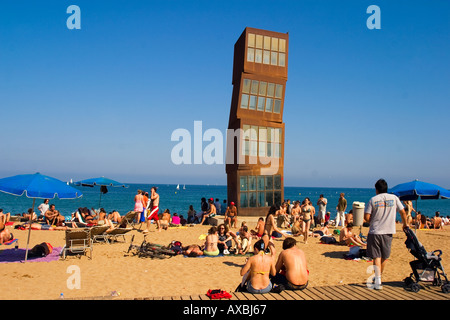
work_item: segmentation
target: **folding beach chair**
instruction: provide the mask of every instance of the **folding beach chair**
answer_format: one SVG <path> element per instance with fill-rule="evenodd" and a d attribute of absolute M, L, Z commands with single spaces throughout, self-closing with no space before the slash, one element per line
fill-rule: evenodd
<path fill-rule="evenodd" d="M 105 225 L 99 225 L 91 227 L 91 238 L 93 243 L 97 242 L 101 242 L 98 240 L 103 240 L 104 242 L 108 242 L 106 231 L 107 230 L 109 229 L 109 226 Z"/>
<path fill-rule="evenodd" d="M 108 241 L 109 242 L 114 241 L 118 241 L 118 238 L 121 237 L 123 238 L 123 242 L 125 242 L 125 234 L 133 230 L 133 228 L 122 228 L 118 227 L 120 228 L 116 228 L 109 232 L 106 232 L 105 235 Z"/>
<path fill-rule="evenodd" d="M 126 228 L 129 226 L 133 227 L 134 228 L 135 223 L 134 219 L 136 218 L 138 212 L 132 211 L 130 211 L 122 217 L 122 220 L 120 224 L 121 227 Z"/>
<path fill-rule="evenodd" d="M 82 229 L 66 229 L 65 236 L 66 244 L 61 253 L 63 259 L 66 259 L 67 253 L 71 253 L 81 255 L 81 254 L 85 255 L 88 251 L 90 252 L 89 259 L 92 259 L 92 254 L 93 246 L 92 248 L 91 230 L 88 228 L 84 228 Z"/>

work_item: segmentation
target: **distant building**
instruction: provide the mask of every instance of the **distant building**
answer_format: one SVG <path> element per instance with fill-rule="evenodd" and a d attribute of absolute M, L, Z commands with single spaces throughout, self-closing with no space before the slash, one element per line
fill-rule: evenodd
<path fill-rule="evenodd" d="M 287 77 L 288 55 L 288 34 L 252 28 L 246 28 L 235 44 L 234 54 L 233 77 L 232 81 L 233 89 L 228 128 L 230 132 L 234 132 L 234 137 L 227 136 L 227 165 L 226 163 L 228 202 L 234 201 L 240 215 L 260 216 L 266 214 L 270 206 L 275 203 L 280 204 L 284 198 L 284 139 L 285 125 L 283 121 L 284 100 Z"/>

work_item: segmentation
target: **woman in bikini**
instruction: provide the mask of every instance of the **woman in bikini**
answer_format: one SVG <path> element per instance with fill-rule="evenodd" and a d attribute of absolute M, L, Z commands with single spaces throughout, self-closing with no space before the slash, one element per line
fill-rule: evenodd
<path fill-rule="evenodd" d="M 253 294 L 261 294 L 270 292 L 272 289 L 272 284 L 270 280 L 270 275 L 275 276 L 276 272 L 274 259 L 271 251 L 269 254 L 264 252 L 265 245 L 263 240 L 258 240 L 254 246 L 254 255 L 247 260 L 240 273 L 243 278 L 243 284 L 247 281 L 246 290 Z"/>
<path fill-rule="evenodd" d="M 275 218 L 276 213 L 279 209 L 276 205 L 272 205 L 266 217 L 264 229 L 264 233 L 262 239 L 263 239 L 265 244 L 265 248 L 267 248 L 269 240 L 272 238 L 281 238 L 282 236 L 286 237 L 286 235 L 279 230 L 276 225 Z"/>
<path fill-rule="evenodd" d="M 311 204 L 311 203 L 308 198 L 302 202 L 301 213 L 303 222 L 302 223 L 302 230 L 304 237 L 304 243 L 307 244 L 307 240 L 309 231 L 311 225 L 311 221 L 313 214 L 314 207 Z"/>
<path fill-rule="evenodd" d="M 144 206 L 144 202 L 143 191 L 141 190 L 137 190 L 137 193 L 135 197 L 134 198 L 135 205 L 134 207 L 134 211 L 137 212 L 136 221 L 136 222 L 140 223 L 141 214 L 142 214 Z"/>

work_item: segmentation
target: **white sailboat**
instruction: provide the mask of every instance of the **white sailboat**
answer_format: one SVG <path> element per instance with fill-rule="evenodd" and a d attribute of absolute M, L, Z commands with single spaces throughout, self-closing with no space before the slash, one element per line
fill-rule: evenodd
<path fill-rule="evenodd" d="M 185 190 L 186 189 L 184 184 L 183 186 L 183 190 Z"/>
<path fill-rule="evenodd" d="M 178 191 L 180 189 L 179 184 L 178 184 L 176 188 Z"/>

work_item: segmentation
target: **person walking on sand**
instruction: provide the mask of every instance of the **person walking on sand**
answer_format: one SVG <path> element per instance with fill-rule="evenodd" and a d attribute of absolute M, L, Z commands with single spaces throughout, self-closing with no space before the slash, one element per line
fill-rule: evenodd
<path fill-rule="evenodd" d="M 384 179 L 380 179 L 375 183 L 376 196 L 372 197 L 365 208 L 365 217 L 366 221 L 370 222 L 369 232 L 367 238 L 367 255 L 373 258 L 373 262 L 375 273 L 375 280 L 374 287 L 377 291 L 382 289 L 382 284 L 381 277 L 385 268 L 387 260 L 390 257 L 393 234 L 396 234 L 396 212 L 399 211 L 403 225 L 403 229 L 407 229 L 407 224 L 406 213 L 403 205 L 398 197 L 392 194 L 388 194 L 388 187 L 387 183 Z"/>
<path fill-rule="evenodd" d="M 345 195 L 344 193 L 340 193 L 340 199 L 339 197 L 337 208 L 336 206 L 337 213 L 335 225 L 337 228 L 342 220 L 342 225 L 344 228 L 345 224 L 345 212 L 347 208 L 347 200 L 345 199 Z"/>
<path fill-rule="evenodd" d="M 321 226 L 324 226 L 326 210 L 327 203 L 327 199 L 326 198 L 325 199 L 323 194 L 320 194 L 319 199 L 317 202 L 319 209 L 318 219 Z"/>
<path fill-rule="evenodd" d="M 158 214 L 159 210 L 159 206 L 160 198 L 158 193 L 156 193 L 157 189 L 154 185 L 151 189 L 150 201 L 148 202 L 147 211 L 150 211 L 149 215 L 146 222 L 147 228 L 142 232 L 146 235 L 149 231 L 150 225 L 152 219 L 156 221 L 157 227 L 159 232 L 161 232 L 161 223 L 160 223 Z"/>

